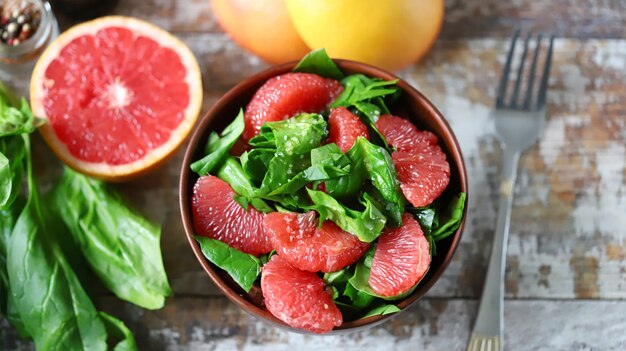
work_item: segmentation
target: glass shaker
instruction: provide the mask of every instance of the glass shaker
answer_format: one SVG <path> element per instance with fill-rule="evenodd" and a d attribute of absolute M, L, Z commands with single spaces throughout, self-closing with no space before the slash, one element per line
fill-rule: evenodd
<path fill-rule="evenodd" d="M 28 95 L 28 88 L 31 73 L 37 60 L 43 51 L 59 34 L 59 29 L 57 21 L 48 2 L 39 0 L 0 0 L 0 79 L 24 96 Z"/>

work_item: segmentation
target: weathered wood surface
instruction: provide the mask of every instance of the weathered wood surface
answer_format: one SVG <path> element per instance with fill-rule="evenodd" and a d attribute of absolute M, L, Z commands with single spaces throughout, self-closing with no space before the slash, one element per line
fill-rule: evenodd
<path fill-rule="evenodd" d="M 544 134 L 539 143 L 525 154 L 521 161 L 512 219 L 508 261 L 507 296 L 529 298 L 626 298 L 626 226 L 625 173 L 626 83 L 626 40 L 594 40 L 582 42 L 569 39 L 558 39 L 555 46 L 553 71 L 548 99 L 549 115 Z M 498 146 L 493 136 L 493 120 L 490 112 L 498 74 L 508 42 L 504 40 L 485 39 L 439 42 L 425 61 L 402 73 L 439 106 L 457 134 L 467 162 L 470 184 L 470 216 L 460 248 L 447 272 L 429 295 L 440 297 L 475 297 L 479 295 L 495 221 L 495 201 L 498 170 Z M 182 153 L 153 177 L 147 177 L 125 187 L 133 196 L 141 199 L 146 211 L 158 219 L 164 218 L 164 243 L 166 264 L 176 291 L 183 294 L 212 294 L 216 292 L 190 254 L 183 234 L 178 211 L 176 185 Z M 206 45 L 201 34 L 186 34 L 181 36 L 195 51 L 203 68 L 207 103 L 211 104 L 226 89 L 266 65 L 247 57 L 239 48 L 226 39 Z"/>
<path fill-rule="evenodd" d="M 280 351 L 337 350 L 354 351 L 367 350 L 378 351 L 397 350 L 460 351 L 465 349 L 477 307 L 476 300 L 452 299 L 426 299 L 378 327 L 350 334 L 323 336 L 297 334 L 273 327 L 257 320 L 223 298 L 177 298 L 176 303 L 170 303 L 160 311 L 148 312 L 113 299 L 103 299 L 99 302 L 108 311 L 122 318 L 135 333 L 141 350 L 160 351 L 226 351 L 245 350 L 250 351 L 273 350 Z M 507 300 L 505 307 L 505 346 L 507 351 L 623 351 L 626 347 L 626 301 L 543 301 Z M 17 340 L 12 334 L 5 341 L 6 350 L 32 351 L 32 345 Z"/>
<path fill-rule="evenodd" d="M 447 15 L 441 38 L 423 61 L 400 73 L 438 106 L 454 128 L 466 158 L 470 183 L 470 214 L 461 245 L 449 269 L 424 300 L 399 317 L 370 331 L 349 335 L 314 338 L 282 331 L 248 316 L 221 297 L 194 259 L 184 237 L 179 213 L 177 184 L 183 149 L 166 166 L 151 175 L 120 187 L 152 219 L 163 224 L 162 246 L 166 268 L 177 296 L 162 311 L 148 312 L 123 304 L 112 298 L 102 298 L 99 305 L 125 320 L 136 334 L 144 350 L 316 349 L 321 348 L 463 350 L 475 314 L 495 223 L 499 148 L 493 136 L 493 118 L 490 113 L 496 84 L 507 45 L 507 36 L 517 27 L 554 31 L 562 35 L 556 42 L 548 102 L 548 119 L 543 137 L 521 160 L 515 198 L 507 265 L 506 339 L 509 350 L 626 350 L 626 259 L 626 1 L 604 0 L 506 1 L 456 0 L 447 2 Z M 119 2 L 118 13 L 145 18 L 174 32 L 192 48 L 202 68 L 205 92 L 204 111 L 237 82 L 268 66 L 234 44 L 217 26 L 206 0 L 131 0 Z M 35 140 L 36 171 L 54 175 L 55 160 L 40 140 Z M 3 325 L 5 349 L 30 350 L 32 346 L 17 342 L 11 329 Z"/>
<path fill-rule="evenodd" d="M 442 38 L 460 38 L 505 37 L 509 35 L 517 28 L 553 32 L 561 36 L 579 38 L 626 38 L 626 2 L 622 0 L 545 0 L 541 1 L 525 0 L 506 1 L 496 0 L 446 0 L 446 18 L 442 33 Z M 127 0 L 121 2 L 115 12 L 147 19 L 171 31 L 183 32 L 222 33 L 211 13 L 209 0 Z"/>

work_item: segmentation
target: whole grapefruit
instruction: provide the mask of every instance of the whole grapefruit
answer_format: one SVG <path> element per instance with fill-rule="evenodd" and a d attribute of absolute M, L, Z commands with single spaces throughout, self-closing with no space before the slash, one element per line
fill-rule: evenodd
<path fill-rule="evenodd" d="M 305 43 L 311 48 L 325 48 L 330 56 L 364 62 L 390 70 L 398 70 L 420 59 L 432 45 L 437 37 L 443 22 L 444 12 L 444 0 L 339 0 L 286 0 L 291 20 Z"/>

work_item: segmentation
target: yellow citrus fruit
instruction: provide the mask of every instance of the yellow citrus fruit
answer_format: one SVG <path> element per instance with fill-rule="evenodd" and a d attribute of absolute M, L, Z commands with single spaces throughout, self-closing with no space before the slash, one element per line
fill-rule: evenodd
<path fill-rule="evenodd" d="M 203 94 L 200 70 L 194 55 L 185 44 L 167 32 L 149 23 L 131 17 L 111 16 L 82 23 L 69 29 L 60 36 L 43 52 L 34 69 L 31 80 L 30 97 L 33 114 L 48 120 L 40 129 L 42 136 L 56 155 L 68 165 L 82 173 L 110 181 L 123 181 L 145 173 L 159 165 L 179 147 L 191 130 L 200 112 Z"/>
<path fill-rule="evenodd" d="M 213 12 L 222 27 L 239 45 L 257 55 L 266 61 L 277 64 L 299 59 L 310 51 L 298 34 L 290 20 L 284 0 L 211 0 Z"/>
<path fill-rule="evenodd" d="M 286 0 L 288 10 L 292 21 L 303 40 L 311 48 L 325 48 L 331 57 L 349 59 L 364 62 L 390 70 L 397 70 L 415 62 L 425 54 L 434 42 L 440 30 L 444 14 L 444 0 Z"/>

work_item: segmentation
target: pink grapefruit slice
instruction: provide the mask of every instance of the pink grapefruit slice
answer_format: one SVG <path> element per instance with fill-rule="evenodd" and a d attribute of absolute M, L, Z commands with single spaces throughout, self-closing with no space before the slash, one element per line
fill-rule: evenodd
<path fill-rule="evenodd" d="M 57 38 L 43 53 L 33 71 L 30 92 L 32 109 L 35 115 L 46 118 L 48 123 L 40 129 L 45 140 L 58 157 L 77 171 L 102 179 L 116 181 L 126 180 L 145 173 L 158 165 L 175 151 L 188 135 L 196 120 L 202 104 L 202 83 L 199 67 L 193 54 L 185 44 L 167 32 L 144 21 L 128 17 L 110 16 L 83 23 L 73 27 Z"/>

